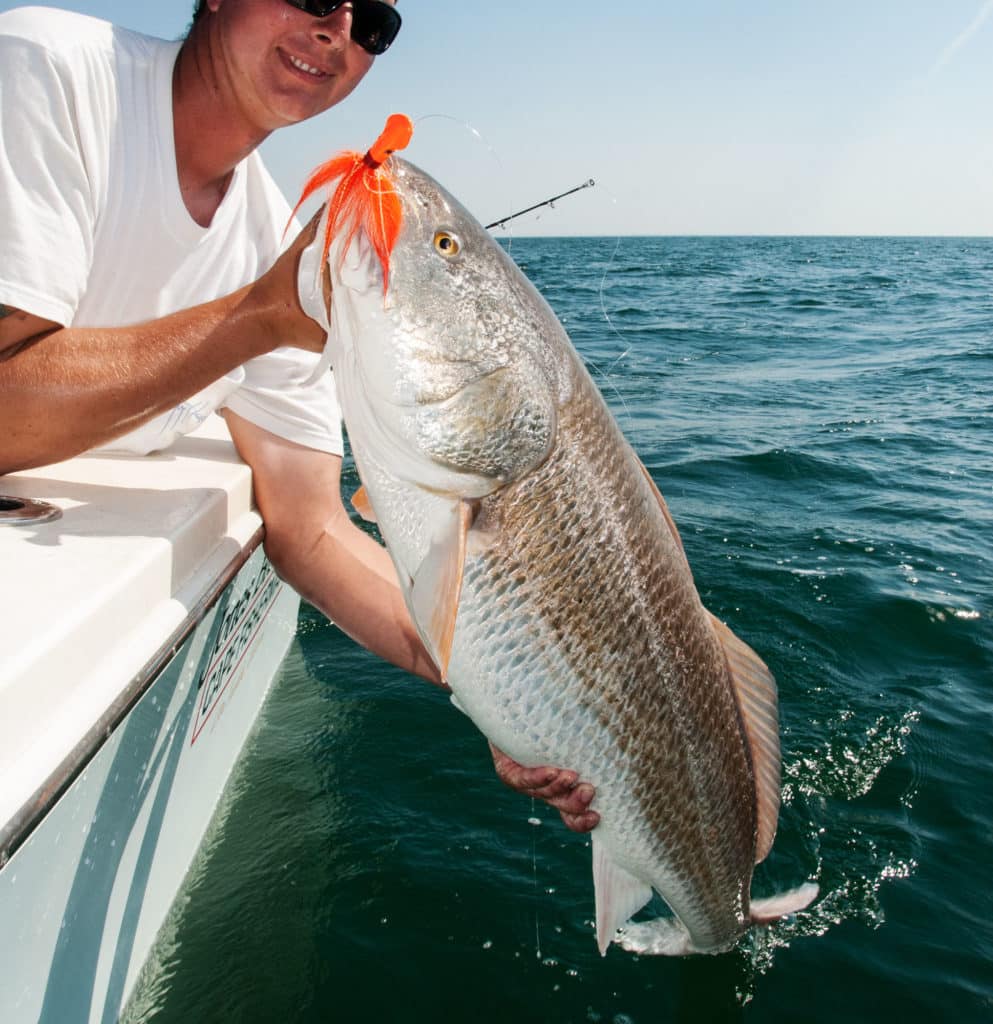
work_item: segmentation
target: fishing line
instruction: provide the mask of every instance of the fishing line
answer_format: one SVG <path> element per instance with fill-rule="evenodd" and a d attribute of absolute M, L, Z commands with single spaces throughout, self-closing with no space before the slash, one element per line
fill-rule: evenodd
<path fill-rule="evenodd" d="M 536 957 L 540 962 L 542 958 L 540 936 L 539 911 L 539 892 L 537 876 L 536 837 L 536 830 L 540 822 L 535 813 L 535 797 L 531 796 L 531 815 L 527 822 L 532 826 L 531 839 L 531 846 L 535 915 L 535 937 Z"/>
<path fill-rule="evenodd" d="M 621 333 L 610 318 L 606 308 L 604 293 L 607 276 L 616 261 L 622 239 L 622 236 L 616 236 L 613 251 L 606 265 L 600 282 L 599 293 L 600 308 L 604 318 L 611 330 L 626 347 L 614 360 L 610 365 L 608 371 L 629 354 L 630 348 Z M 612 204 L 616 207 L 618 203 L 618 197 L 608 188 L 601 183 L 600 190 L 606 193 Z"/>
<path fill-rule="evenodd" d="M 420 124 L 425 121 L 438 119 L 451 121 L 464 128 L 481 143 L 483 144 L 503 170 L 503 165 L 495 148 L 487 142 L 482 133 L 466 120 L 451 115 L 440 113 L 420 115 L 412 120 L 415 125 Z"/>
<path fill-rule="evenodd" d="M 485 230 L 500 228 L 508 233 L 508 251 L 512 248 L 513 230 L 506 227 L 509 222 L 523 215 L 547 207 L 555 210 L 555 202 L 566 197 L 596 185 L 595 179 L 589 178 L 579 185 L 528 206 L 523 209 L 504 215 L 484 225 Z M 438 119 L 451 121 L 468 131 L 477 141 L 483 145 L 491 158 L 495 161 L 500 173 L 500 180 L 503 184 L 509 180 L 509 176 L 496 148 L 486 140 L 482 133 L 469 122 L 451 115 L 436 113 L 419 116 L 414 121 L 415 125 L 430 120 Z M 504 210 L 512 207 L 509 201 L 504 204 Z M 538 214 L 534 220 L 540 220 L 542 215 Z"/>
<path fill-rule="evenodd" d="M 608 276 L 616 262 L 623 236 L 616 236 L 613 250 L 604 268 L 600 281 L 598 296 L 601 313 L 610 330 L 619 340 L 624 349 L 609 363 L 605 370 L 591 360 L 588 360 L 619 401 L 626 417 L 631 420 L 631 414 L 623 395 L 614 383 L 612 378 L 617 365 L 630 354 L 631 347 L 611 318 L 607 310 L 605 298 L 606 283 Z M 618 206 L 618 197 L 606 186 L 600 182 L 598 188 L 606 193 L 612 205 Z"/>
<path fill-rule="evenodd" d="M 418 126 L 427 121 L 440 120 L 452 122 L 467 131 L 474 140 L 483 146 L 487 154 L 495 163 L 499 171 L 499 182 L 506 183 L 509 179 L 504 164 L 495 148 L 472 123 L 452 115 L 441 113 L 424 114 L 414 119 L 414 125 Z M 508 241 L 508 252 L 512 244 L 512 230 Z M 504 183 L 504 198 L 506 198 L 506 187 Z M 505 205 L 510 206 L 509 202 Z"/>

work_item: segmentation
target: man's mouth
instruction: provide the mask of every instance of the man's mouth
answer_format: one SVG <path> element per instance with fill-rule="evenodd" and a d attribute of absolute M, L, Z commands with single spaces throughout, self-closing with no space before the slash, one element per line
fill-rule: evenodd
<path fill-rule="evenodd" d="M 287 53 L 287 58 L 292 65 L 299 70 L 315 78 L 324 78 L 329 77 L 328 73 L 321 70 L 311 65 L 299 58 Z"/>

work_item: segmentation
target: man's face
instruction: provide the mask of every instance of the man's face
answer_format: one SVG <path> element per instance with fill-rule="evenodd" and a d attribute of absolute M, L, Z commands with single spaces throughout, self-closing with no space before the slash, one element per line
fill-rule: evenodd
<path fill-rule="evenodd" d="M 355 88 L 372 65 L 375 58 L 350 39 L 352 12 L 348 3 L 324 18 L 314 17 L 281 0 L 209 0 L 213 60 L 223 62 L 218 70 L 231 84 L 247 116 L 267 132 L 307 119 L 340 102 Z"/>

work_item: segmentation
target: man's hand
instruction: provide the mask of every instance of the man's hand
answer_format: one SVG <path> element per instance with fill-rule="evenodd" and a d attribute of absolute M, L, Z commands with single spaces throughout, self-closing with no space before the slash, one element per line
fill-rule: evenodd
<path fill-rule="evenodd" d="M 599 815 L 588 808 L 595 794 L 594 788 L 588 783 L 580 783 L 577 774 L 572 771 L 548 767 L 529 768 L 517 763 L 491 743 L 490 747 L 497 776 L 510 788 L 520 793 L 542 799 L 558 811 L 567 827 L 576 832 L 583 833 L 591 831 L 599 822 Z"/>
<path fill-rule="evenodd" d="M 326 337 L 328 303 L 330 299 L 330 281 L 327 272 L 319 274 L 318 267 L 323 241 L 317 237 L 317 229 L 323 213 L 323 207 L 314 216 L 272 266 L 252 287 L 253 299 L 269 319 L 271 328 L 281 339 L 280 343 L 316 352 L 322 351 Z"/>

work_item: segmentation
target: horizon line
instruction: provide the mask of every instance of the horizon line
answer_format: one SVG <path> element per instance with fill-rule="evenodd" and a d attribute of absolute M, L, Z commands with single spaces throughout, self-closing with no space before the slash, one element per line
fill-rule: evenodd
<path fill-rule="evenodd" d="M 494 238 L 500 239 L 577 238 L 849 238 L 896 239 L 993 240 L 993 234 L 888 233 L 854 232 L 824 233 L 820 232 L 799 233 L 687 232 L 632 233 L 619 232 L 615 233 L 524 234 L 491 232 Z"/>

